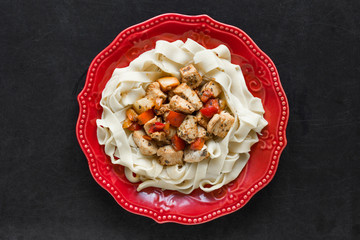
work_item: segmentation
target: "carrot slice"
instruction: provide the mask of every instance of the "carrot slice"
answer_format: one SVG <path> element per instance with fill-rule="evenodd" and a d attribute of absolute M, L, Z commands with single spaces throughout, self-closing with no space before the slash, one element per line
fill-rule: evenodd
<path fill-rule="evenodd" d="M 138 122 L 140 125 L 144 125 L 147 122 L 153 118 L 154 118 L 155 114 L 154 116 L 154 111 L 151 109 L 148 110 L 140 114 L 137 118 L 138 118 Z"/>

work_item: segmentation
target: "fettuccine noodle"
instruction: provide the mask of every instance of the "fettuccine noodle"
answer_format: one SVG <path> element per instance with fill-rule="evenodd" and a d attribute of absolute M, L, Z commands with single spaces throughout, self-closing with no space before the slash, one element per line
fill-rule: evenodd
<path fill-rule="evenodd" d="M 260 99 L 252 96 L 247 87 L 240 66 L 232 64 L 230 51 L 226 46 L 220 45 L 213 49 L 206 49 L 191 39 L 187 39 L 185 43 L 179 40 L 172 43 L 160 40 L 156 42 L 155 49 L 145 52 L 131 62 L 128 67 L 115 69 L 111 78 L 103 91 L 100 103 L 103 109 L 102 118 L 97 120 L 97 134 L 99 143 L 104 146 L 105 153 L 110 157 L 113 164 L 119 164 L 125 166 L 125 175 L 130 182 L 141 182 L 138 187 L 138 191 L 148 187 L 158 187 L 164 189 L 175 190 L 187 194 L 200 187 L 204 192 L 210 192 L 223 186 L 236 178 L 247 163 L 251 146 L 259 140 L 257 134 L 267 125 L 267 121 L 263 118 L 264 110 Z M 191 63 L 194 65 L 201 75 L 212 77 L 220 84 L 224 93 L 229 107 L 235 118 L 235 122 L 226 137 L 222 139 L 209 139 L 206 144 L 211 157 L 197 163 L 186 163 L 182 166 L 163 166 L 158 163 L 157 156 L 143 156 L 134 142 L 131 134 L 123 129 L 122 124 L 126 117 L 125 112 L 139 99 L 145 96 L 145 90 L 148 84 L 164 76 L 172 76 L 180 78 L 179 69 Z"/>

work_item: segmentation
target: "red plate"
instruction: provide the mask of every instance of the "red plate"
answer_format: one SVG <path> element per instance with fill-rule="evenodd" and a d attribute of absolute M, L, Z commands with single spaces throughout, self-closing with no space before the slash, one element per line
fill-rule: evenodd
<path fill-rule="evenodd" d="M 174 222 L 182 224 L 196 224 L 203 223 L 233 212 L 243 207 L 251 198 L 257 192 L 269 183 L 275 174 L 278 164 L 280 155 L 287 143 L 285 134 L 289 113 L 288 102 L 280 82 L 278 73 L 274 64 L 267 55 L 263 53 L 248 35 L 238 28 L 218 22 L 206 15 L 190 16 L 175 14 L 164 14 L 128 28 L 120 33 L 111 44 L 95 57 L 89 68 L 84 88 L 78 96 L 80 110 L 76 130 L 77 137 L 81 147 L 87 158 L 92 176 L 103 188 L 107 190 L 122 207 L 131 212 L 149 217 L 160 223 L 169 222 Z M 267 127 L 263 129 L 259 142 L 252 147 L 249 161 L 237 179 L 218 190 L 208 193 L 197 189 L 188 196 L 175 191 L 163 191 L 157 188 L 149 188 L 140 192 L 136 191 L 137 185 L 129 182 L 124 175 L 123 167 L 112 164 L 104 152 L 103 147 L 99 145 L 96 133 L 96 119 L 101 117 L 102 109 L 99 104 L 102 91 L 110 78 L 115 68 L 128 66 L 130 62 L 144 52 L 153 49 L 157 40 L 174 41 L 180 39 L 184 41 L 189 37 L 207 48 L 214 48 L 221 44 L 225 44 L 230 50 L 232 54 L 232 62 L 241 66 L 248 88 L 254 96 L 261 98 L 265 109 L 265 118 L 269 123 Z"/>

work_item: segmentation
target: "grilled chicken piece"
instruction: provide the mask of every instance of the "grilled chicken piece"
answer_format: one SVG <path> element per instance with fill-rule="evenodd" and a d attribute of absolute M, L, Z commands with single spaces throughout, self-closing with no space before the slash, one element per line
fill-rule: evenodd
<path fill-rule="evenodd" d="M 170 100 L 170 109 L 174 111 L 178 111 L 188 114 L 194 113 L 195 109 L 189 102 L 177 95 L 174 95 Z"/>
<path fill-rule="evenodd" d="M 182 78 L 182 82 L 187 83 L 190 87 L 194 89 L 200 85 L 202 81 L 202 77 L 201 76 L 196 69 L 192 64 L 180 69 L 180 71 Z"/>
<path fill-rule="evenodd" d="M 157 140 L 158 141 L 164 141 L 166 140 L 166 136 L 165 132 L 162 131 L 150 133 L 149 130 L 152 125 L 156 123 L 154 122 L 161 122 L 161 118 L 159 117 L 154 117 L 154 118 L 150 120 L 144 125 L 144 129 L 147 135 L 148 135 L 153 139 Z"/>
<path fill-rule="evenodd" d="M 161 98 L 165 100 L 167 98 L 166 94 L 165 94 L 161 91 L 159 82 L 153 82 L 149 84 L 146 91 L 146 97 L 150 99 L 155 100 L 157 98 Z"/>
<path fill-rule="evenodd" d="M 201 150 L 192 150 L 188 147 L 185 149 L 184 154 L 184 161 L 187 162 L 193 163 L 195 162 L 199 162 L 210 156 L 209 152 L 207 151 L 207 147 L 205 144 Z"/>
<path fill-rule="evenodd" d="M 157 150 L 157 154 L 159 157 L 159 161 L 161 165 L 165 165 L 169 166 L 183 163 L 183 151 L 175 151 L 173 147 L 170 145 L 166 145 L 168 146 L 161 147 Z"/>
<path fill-rule="evenodd" d="M 203 138 L 205 141 L 209 139 L 210 139 L 210 135 L 211 135 L 210 133 L 206 131 L 206 129 L 201 126 L 198 125 L 197 127 L 198 133 L 197 137 L 199 138 Z"/>
<path fill-rule="evenodd" d="M 154 109 L 155 114 L 158 115 L 162 115 L 166 112 L 170 111 L 170 107 L 169 104 L 162 104 L 160 108 L 158 109 Z"/>
<path fill-rule="evenodd" d="M 156 145 L 151 141 L 146 140 L 146 139 L 142 137 L 147 134 L 142 130 L 138 130 L 133 132 L 133 139 L 135 143 L 139 148 L 140 152 L 144 155 L 148 155 L 148 156 L 156 154 L 158 149 Z"/>
<path fill-rule="evenodd" d="M 167 92 L 169 101 L 170 101 L 170 100 L 175 94 L 173 90 Z"/>
<path fill-rule="evenodd" d="M 205 116 L 204 117 L 200 111 L 198 113 L 197 111 L 196 118 L 197 121 L 202 127 L 207 128 L 207 126 L 209 121 Z"/>
<path fill-rule="evenodd" d="M 196 111 L 202 108 L 203 105 L 198 96 L 196 92 L 189 87 L 186 83 L 183 83 L 174 89 L 174 93 L 180 96 L 189 102 L 194 107 Z"/>
<path fill-rule="evenodd" d="M 156 102 L 152 99 L 150 99 L 145 97 L 136 101 L 133 106 L 134 110 L 139 114 L 140 114 L 154 107 L 155 103 Z"/>
<path fill-rule="evenodd" d="M 204 85 L 201 89 L 200 94 L 201 97 L 202 95 L 205 91 L 211 92 L 209 93 L 212 93 L 212 97 L 216 97 L 222 92 L 221 87 L 217 82 L 213 81 L 210 81 Z"/>
<path fill-rule="evenodd" d="M 220 137 L 223 138 L 226 136 L 229 131 L 235 120 L 235 118 L 228 113 L 224 111 L 223 111 L 219 114 L 215 114 L 211 119 L 208 124 L 207 129 L 208 132 L 215 135 Z"/>
<path fill-rule="evenodd" d="M 174 135 L 175 135 L 177 131 L 175 127 L 170 126 L 169 130 L 169 134 L 166 136 L 168 140 L 171 140 Z"/>
<path fill-rule="evenodd" d="M 189 115 L 188 114 L 177 130 L 177 133 L 180 138 L 189 143 L 190 143 L 194 142 L 197 137 L 198 133 L 198 130 L 195 116 Z"/>

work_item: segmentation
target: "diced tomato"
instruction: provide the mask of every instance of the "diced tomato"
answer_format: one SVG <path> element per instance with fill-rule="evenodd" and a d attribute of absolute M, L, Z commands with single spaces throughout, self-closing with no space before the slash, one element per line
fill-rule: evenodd
<path fill-rule="evenodd" d="M 153 107 L 157 110 L 159 110 L 163 102 L 163 98 L 156 98 L 155 103 L 155 107 Z"/>
<path fill-rule="evenodd" d="M 126 116 L 132 121 L 137 121 L 138 114 L 136 113 L 134 109 L 131 108 L 126 111 Z"/>
<path fill-rule="evenodd" d="M 147 140 L 150 141 L 153 139 L 151 137 L 147 135 L 143 135 L 142 137 Z"/>
<path fill-rule="evenodd" d="M 210 118 L 215 114 L 218 113 L 220 113 L 221 109 L 220 107 L 219 100 L 217 99 L 209 99 L 204 106 L 200 111 L 205 117 Z"/>
<path fill-rule="evenodd" d="M 220 112 L 220 108 L 219 99 L 217 98 L 214 98 L 210 99 L 205 103 L 204 108 L 211 106 L 213 106 L 217 108 L 218 110 L 219 108 L 219 114 Z"/>
<path fill-rule="evenodd" d="M 179 113 L 174 111 L 170 111 L 166 119 L 171 125 L 175 127 L 179 127 L 183 121 L 186 116 L 185 114 Z"/>
<path fill-rule="evenodd" d="M 134 131 L 142 129 L 141 128 L 141 127 L 137 122 L 133 122 L 129 128 L 127 128 L 131 131 Z"/>
<path fill-rule="evenodd" d="M 173 147 L 175 151 L 177 151 L 184 150 L 186 145 L 186 142 L 179 137 L 175 134 L 172 138 L 171 140 L 172 144 Z"/>
<path fill-rule="evenodd" d="M 158 132 L 163 130 L 165 126 L 166 125 L 160 122 L 155 122 L 155 123 L 151 125 L 149 129 L 149 133 L 151 133 Z"/>
<path fill-rule="evenodd" d="M 198 138 L 194 141 L 196 142 L 191 143 L 190 148 L 192 150 L 201 150 L 203 147 L 205 142 L 204 138 Z"/>
<path fill-rule="evenodd" d="M 213 94 L 210 90 L 206 89 L 201 95 L 201 98 L 200 98 L 203 103 L 207 102 L 213 95 Z"/>
<path fill-rule="evenodd" d="M 138 118 L 138 122 L 140 125 L 144 125 L 147 122 L 153 118 L 154 118 L 155 114 L 154 116 L 154 111 L 151 109 L 148 110 L 140 114 L 137 118 Z"/>
<path fill-rule="evenodd" d="M 210 107 L 202 108 L 200 111 L 204 117 L 205 116 L 207 118 L 212 118 L 212 116 L 216 114 L 217 112 L 218 114 L 218 110 L 217 108 L 213 106 L 208 106 Z"/>

